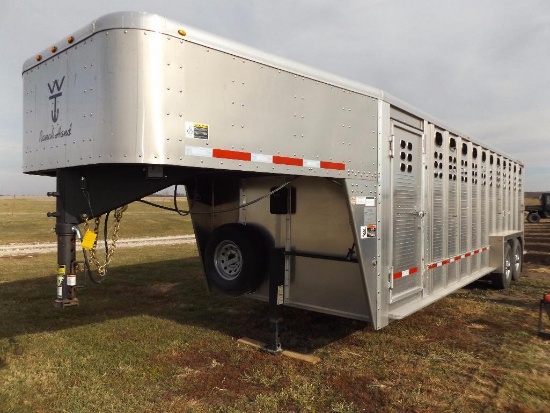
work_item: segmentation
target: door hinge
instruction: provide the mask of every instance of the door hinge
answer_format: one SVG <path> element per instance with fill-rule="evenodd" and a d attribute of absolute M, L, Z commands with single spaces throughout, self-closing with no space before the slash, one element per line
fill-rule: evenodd
<path fill-rule="evenodd" d="M 388 274 L 389 288 L 390 290 L 394 288 L 393 277 L 393 266 L 391 266 L 390 265 Z"/>
<path fill-rule="evenodd" d="M 389 157 L 392 158 L 394 157 L 395 149 L 395 138 L 393 134 L 392 134 L 389 139 L 390 148 L 389 149 Z"/>

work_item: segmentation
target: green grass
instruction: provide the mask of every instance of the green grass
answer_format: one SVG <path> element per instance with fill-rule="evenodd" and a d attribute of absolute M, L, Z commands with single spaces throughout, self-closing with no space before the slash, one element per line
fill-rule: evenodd
<path fill-rule="evenodd" d="M 283 338 L 286 348 L 317 355 L 323 360 L 316 365 L 266 354 L 236 343 L 243 335 L 267 341 L 267 303 L 206 293 L 195 246 L 119 249 L 107 280 L 100 286 L 89 284 L 79 292 L 81 307 L 62 310 L 52 307 L 55 290 L 55 254 L 0 259 L 0 412 L 233 412 L 294 411 L 299 412 L 420 411 L 493 412 L 508 411 L 529 412 L 544 411 L 550 398 L 549 343 L 536 337 L 537 299 L 547 285 L 547 273 L 532 271 L 506 292 L 492 291 L 480 282 L 378 332 L 371 331 L 365 323 L 288 308 Z"/>
<path fill-rule="evenodd" d="M 245 336 L 268 342 L 268 304 L 244 298 L 235 298 L 207 293 L 195 245 L 177 245 L 117 250 L 106 281 L 99 286 L 89 283 L 79 291 L 80 308 L 54 309 L 56 254 L 0 258 L 0 413 L 9 412 L 351 412 L 371 412 L 544 412 L 550 400 L 550 342 L 537 337 L 538 301 L 549 285 L 550 271 L 544 265 L 526 264 L 523 277 L 506 291 L 494 291 L 481 281 L 375 333 L 366 323 L 286 307 L 283 338 L 285 348 L 318 356 L 322 361 L 314 366 L 297 360 L 269 355 L 237 343 L 237 339 Z M 49 228 L 54 222 L 45 218 L 45 212 L 53 209 L 53 201 L 41 198 L 32 200 L 0 197 L 0 243 L 56 240 Z M 121 237 L 191 233 L 190 219 L 134 203 L 122 219 Z"/>
<path fill-rule="evenodd" d="M 56 237 L 54 232 L 55 218 L 46 218 L 46 212 L 55 211 L 55 201 L 50 198 L 40 197 L 15 197 L 1 196 L 0 201 L 0 244 L 36 242 L 56 242 Z M 120 231 L 120 238 L 128 238 L 150 236 L 164 236 L 188 234 L 193 233 L 190 217 L 181 216 L 173 212 L 152 207 L 139 202 L 135 202 L 129 205 L 128 210 L 124 213 Z M 155 197 L 147 200 L 169 207 L 173 206 L 172 197 Z M 187 202 L 179 199 L 178 207 L 183 210 L 187 209 Z M 110 220 L 112 225 L 112 214 Z"/>

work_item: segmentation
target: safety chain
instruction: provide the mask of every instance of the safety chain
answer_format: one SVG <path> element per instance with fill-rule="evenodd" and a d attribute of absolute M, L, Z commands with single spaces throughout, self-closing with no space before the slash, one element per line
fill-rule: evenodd
<path fill-rule="evenodd" d="M 96 256 L 97 236 L 93 246 L 89 251 L 89 256 L 91 263 L 97 267 L 99 275 L 102 277 L 106 275 L 107 268 L 111 261 L 116 249 L 116 244 L 118 240 L 120 224 L 123 213 L 128 209 L 128 204 L 122 207 L 114 210 L 114 223 L 111 244 L 108 248 L 108 251 L 104 263 L 100 263 Z M 101 220 L 101 217 L 95 217 L 95 227 L 93 232 L 98 233 Z M 89 221 L 87 215 L 83 214 L 84 222 L 84 226 L 85 234 L 89 229 Z"/>

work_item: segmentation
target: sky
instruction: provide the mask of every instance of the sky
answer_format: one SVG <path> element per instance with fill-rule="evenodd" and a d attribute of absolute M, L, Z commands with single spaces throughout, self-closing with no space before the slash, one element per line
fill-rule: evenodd
<path fill-rule="evenodd" d="M 243 44 L 384 90 L 478 140 L 507 153 L 525 163 L 526 191 L 550 191 L 550 23 L 550 1 L 546 0 L 280 0 L 166 0 L 162 1 L 120 0 L 23 0 L 0 0 L 0 36 L 3 54 L 0 66 L 0 195 L 41 195 L 55 189 L 55 179 L 22 174 L 22 66 L 24 61 L 104 14 L 116 11 L 143 11 L 153 13 Z"/>

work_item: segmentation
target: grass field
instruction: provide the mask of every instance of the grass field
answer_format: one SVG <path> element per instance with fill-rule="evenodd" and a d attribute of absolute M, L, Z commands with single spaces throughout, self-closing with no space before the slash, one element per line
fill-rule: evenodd
<path fill-rule="evenodd" d="M 35 242 L 55 242 L 56 238 L 54 232 L 55 218 L 46 218 L 46 212 L 55 211 L 55 199 L 44 197 L 16 197 L 0 196 L 0 244 Z M 121 224 L 121 237 L 129 238 L 158 235 L 179 235 L 192 233 L 192 225 L 189 217 L 180 216 L 172 212 L 146 205 L 138 202 L 130 204 Z M 147 200 L 169 207 L 173 207 L 173 199 L 169 197 L 154 197 Z M 178 207 L 182 210 L 187 209 L 187 202 L 182 199 L 178 199 Z"/>
<path fill-rule="evenodd" d="M 366 323 L 289 308 L 285 310 L 284 344 L 287 349 L 317 355 L 322 361 L 314 366 L 294 359 L 269 355 L 239 344 L 236 339 L 246 336 L 267 342 L 267 304 L 253 300 L 206 293 L 196 249 L 189 245 L 118 250 L 108 277 L 101 286 L 89 284 L 79 292 L 80 308 L 54 309 L 56 254 L 0 258 L 0 412 L 355 412 L 366 411 L 389 412 L 411 411 L 424 412 L 547 412 L 550 401 L 550 342 L 537 337 L 538 302 L 544 290 L 549 290 L 550 224 L 544 222 L 526 225 L 528 258 L 523 277 L 508 290 L 497 292 L 481 281 L 375 333 Z M 0 244 L 32 239 L 37 228 L 44 228 L 44 240 L 55 240 L 48 230 L 43 212 L 52 209 L 45 200 L 31 201 L 16 207 L 10 219 L 27 229 L 15 230 L 4 222 L 10 200 L 0 199 L 1 225 L 10 238 L 0 237 Z M 188 219 L 156 209 L 153 214 L 132 204 L 123 223 L 122 236 L 136 236 L 147 227 L 156 235 L 182 234 L 190 230 Z M 161 221 L 142 224 L 145 219 Z"/>

